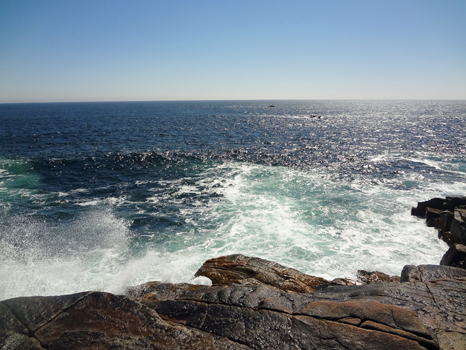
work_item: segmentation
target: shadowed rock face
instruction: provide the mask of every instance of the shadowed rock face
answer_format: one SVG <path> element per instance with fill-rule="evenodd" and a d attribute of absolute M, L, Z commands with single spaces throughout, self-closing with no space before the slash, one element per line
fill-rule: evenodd
<path fill-rule="evenodd" d="M 155 311 L 125 296 L 118 296 L 107 293 L 92 292 L 89 293 L 55 297 L 39 297 L 10 299 L 0 303 L 0 307 L 5 311 L 0 322 L 0 344 L 6 349 L 145 349 L 248 349 L 248 347 L 230 341 L 226 338 L 222 338 L 201 331 L 167 323 L 160 318 Z"/>
<path fill-rule="evenodd" d="M 457 244 L 466 245 L 466 197 L 462 196 L 447 196 L 445 199 L 441 198 L 436 198 L 423 202 L 418 202 L 417 207 L 413 207 L 411 213 L 419 217 L 425 218 L 428 226 L 432 226 L 438 228 L 439 237 L 445 241 L 450 246 Z"/>
<path fill-rule="evenodd" d="M 451 196 L 444 199 L 440 198 L 435 198 L 428 201 L 418 203 L 417 207 L 412 207 L 412 215 L 426 218 L 426 225 L 438 228 L 438 237 L 446 242 L 450 248 L 444 255 L 439 264 L 466 269 L 466 196 Z"/>
<path fill-rule="evenodd" d="M 237 274 L 238 266 L 246 266 L 246 271 L 262 270 L 257 274 L 250 274 L 239 284 L 204 286 L 150 282 L 140 286 L 129 288 L 126 296 L 97 292 L 89 292 L 63 296 L 18 298 L 0 301 L 0 346 L 5 349 L 271 349 L 466 349 L 466 270 L 447 266 L 405 266 L 400 283 L 395 282 L 337 286 L 327 283 L 318 291 L 301 293 L 283 290 L 284 280 L 290 276 L 301 282 L 314 278 L 265 260 L 236 255 L 210 260 L 206 263 L 222 261 L 223 270 L 232 261 L 232 274 Z M 273 277 L 277 272 L 283 279 Z M 264 276 L 269 276 L 270 286 Z M 254 276 L 261 276 L 259 281 Z"/>

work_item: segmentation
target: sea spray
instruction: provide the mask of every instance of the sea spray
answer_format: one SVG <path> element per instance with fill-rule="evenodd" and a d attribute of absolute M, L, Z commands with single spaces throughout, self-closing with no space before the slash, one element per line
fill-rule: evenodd
<path fill-rule="evenodd" d="M 0 249 L 2 253 L 0 260 L 0 277 L 3 281 L 0 287 L 0 294 L 3 299 L 20 295 L 49 295 L 74 292 L 91 289 L 102 290 L 110 287 L 114 282 L 113 277 L 129 259 L 129 230 L 123 219 L 117 219 L 109 209 L 97 209 L 81 216 L 77 219 L 70 222 L 49 223 L 25 216 L 18 215 L 8 218 L 7 222 L 3 221 L 1 228 L 2 236 L 0 240 Z"/>
<path fill-rule="evenodd" d="M 358 269 L 375 270 L 398 275 L 405 264 L 437 264 L 447 247 L 437 236 L 435 231 L 410 214 L 410 207 L 425 199 L 466 193 L 465 128 L 466 106 L 464 102 L 382 101 L 286 101 L 272 110 L 260 101 L 181 102 L 68 104 L 37 104 L 0 106 L 4 126 L 0 134 L 0 299 L 29 295 L 49 295 L 95 290 L 123 293 L 127 286 L 151 281 L 209 283 L 204 279 L 193 279 L 193 275 L 206 259 L 236 253 L 268 259 L 310 274 L 327 278 L 354 277 Z M 312 114 L 322 115 L 322 119 L 308 118 Z"/>

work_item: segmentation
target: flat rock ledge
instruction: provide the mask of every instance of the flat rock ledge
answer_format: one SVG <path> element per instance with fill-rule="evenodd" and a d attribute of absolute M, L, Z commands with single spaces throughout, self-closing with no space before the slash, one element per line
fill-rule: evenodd
<path fill-rule="evenodd" d="M 389 276 L 379 272 L 358 271 L 356 280 L 341 278 L 331 281 L 308 275 L 268 260 L 236 254 L 207 260 L 195 275 L 212 279 L 212 286 L 151 282 L 129 288 L 124 296 L 92 291 L 68 295 L 41 297 L 22 297 L 0 301 L 0 349 L 22 350 L 89 349 L 294 349 L 394 349 L 466 349 L 466 271 L 459 243 L 451 242 L 454 257 L 444 258 L 441 265 L 405 266 L 399 276 Z M 436 223 L 445 232 L 453 226 L 455 241 L 459 241 L 464 223 L 462 196 L 448 201 L 438 199 L 413 209 L 413 214 L 420 216 L 433 215 L 429 209 L 434 204 L 451 213 L 450 226 L 445 226 L 438 215 Z"/>
<path fill-rule="evenodd" d="M 198 276 L 210 266 L 218 273 L 218 265 L 223 266 L 225 275 L 235 277 L 237 284 L 222 278 L 227 283 L 208 286 L 151 282 L 128 289 L 126 296 L 100 292 L 88 292 L 59 296 L 14 298 L 0 302 L 0 347 L 4 349 L 251 349 L 466 349 L 466 269 L 439 265 L 406 266 L 403 270 L 399 282 L 384 282 L 379 280 L 374 283 L 342 285 L 305 275 L 264 259 L 234 255 L 208 260 L 198 272 Z M 299 285 L 298 289 L 315 288 L 310 292 L 288 291 L 290 285 Z M 241 279 L 235 269 L 239 266 L 247 278 Z M 232 266 L 232 271 L 225 269 L 226 264 Z M 268 276 L 267 282 L 262 274 Z"/>

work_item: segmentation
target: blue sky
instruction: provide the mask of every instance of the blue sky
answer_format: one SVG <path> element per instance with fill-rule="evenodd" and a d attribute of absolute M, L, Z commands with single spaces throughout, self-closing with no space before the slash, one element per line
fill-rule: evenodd
<path fill-rule="evenodd" d="M 150 1 L 88 0 L 0 0 L 0 102 L 153 100 L 276 99 L 466 99 L 466 0 L 372 0 L 368 1 L 348 0 L 288 0 L 284 1 L 240 0 L 189 1 L 185 0 Z"/>

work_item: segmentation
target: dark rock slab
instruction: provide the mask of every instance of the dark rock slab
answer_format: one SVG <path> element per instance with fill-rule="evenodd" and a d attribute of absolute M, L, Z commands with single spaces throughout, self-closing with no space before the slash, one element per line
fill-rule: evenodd
<path fill-rule="evenodd" d="M 440 261 L 440 265 L 443 265 L 457 267 L 465 269 L 466 268 L 465 264 L 466 256 L 466 246 L 461 244 L 453 244 L 444 255 Z"/>
<path fill-rule="evenodd" d="M 214 286 L 219 285 L 226 285 L 231 283 L 249 285 L 256 285 L 265 284 L 284 291 L 291 291 L 304 293 L 315 291 L 317 286 L 330 283 L 322 278 L 304 274 L 294 269 L 285 267 L 277 263 L 263 259 L 250 257 L 238 254 L 211 259 L 205 262 L 200 269 L 196 272 L 195 276 L 204 276 L 209 278 Z"/>
<path fill-rule="evenodd" d="M 1 308 L 0 317 L 0 344 L 4 343 L 4 348 L 19 349 L 42 349 L 42 346 L 38 339 L 34 336 L 34 332 L 39 328 L 55 317 L 65 309 L 70 307 L 89 293 L 78 293 L 78 294 L 53 297 L 23 297 L 11 299 L 0 302 L 0 310 Z M 2 328 L 7 329 L 7 331 L 1 332 Z M 4 313 L 3 310 L 9 311 Z M 13 328 L 12 324 L 16 324 Z M 21 325 L 19 329 L 17 325 Z"/>
<path fill-rule="evenodd" d="M 429 282 L 438 280 L 443 279 L 449 279 L 466 278 L 466 270 L 454 267 L 439 265 L 421 265 L 417 266 L 411 265 L 406 265 L 403 269 L 401 275 L 401 282 Z"/>
<path fill-rule="evenodd" d="M 30 332 L 34 332 L 39 328 L 62 312 L 70 307 L 89 294 L 88 292 L 74 294 L 50 297 L 42 297 L 38 296 L 30 297 L 23 297 L 15 298 L 3 301 L 3 303 L 11 309 L 19 320 L 27 327 Z"/>
<path fill-rule="evenodd" d="M 453 243 L 451 237 L 451 224 L 453 220 L 454 215 L 453 212 L 449 211 L 443 211 L 439 218 L 437 219 L 438 237 L 438 238 L 444 240 L 450 247 Z"/>
<path fill-rule="evenodd" d="M 351 300 L 338 302 L 334 301 L 318 300 L 307 304 L 296 313 L 303 314 L 308 316 L 333 320 L 337 320 L 352 317 L 358 318 L 362 321 L 370 321 L 385 325 L 396 329 L 400 329 L 430 338 L 430 334 L 423 324 L 421 320 L 417 317 L 415 313 L 396 306 L 384 304 L 377 301 L 368 300 L 366 301 L 356 300 L 358 301 Z"/>
<path fill-rule="evenodd" d="M 388 303 L 382 303 L 376 299 L 382 297 L 389 298 L 391 294 L 383 292 L 402 285 L 398 283 L 380 284 L 359 286 L 330 287 L 321 292 L 307 293 L 280 292 L 268 286 L 254 286 L 234 285 L 199 288 L 195 290 L 187 291 L 173 300 L 165 300 L 163 290 L 159 293 L 155 290 L 153 298 L 144 297 L 139 301 L 153 308 L 164 319 L 170 322 L 178 323 L 229 338 L 255 349 L 313 348 L 320 349 L 437 349 L 438 345 L 431 333 L 414 311 Z M 420 288 L 425 297 L 430 298 L 424 287 Z"/>
<path fill-rule="evenodd" d="M 417 206 L 412 208 L 411 213 L 413 215 L 424 218 L 426 213 L 426 209 L 429 208 L 441 210 L 444 210 L 444 204 L 447 200 L 443 198 L 434 198 L 429 200 L 421 202 L 418 202 Z"/>
<path fill-rule="evenodd" d="M 454 213 L 454 217 L 451 223 L 451 232 L 452 236 L 451 238 L 453 242 L 454 243 L 463 244 L 461 245 L 466 245 L 466 209 L 455 209 Z"/>
<path fill-rule="evenodd" d="M 241 344 L 237 344 L 227 339 L 197 330 L 175 325 L 171 325 L 162 320 L 156 312 L 133 300 L 124 296 L 118 296 L 107 293 L 93 292 L 85 295 L 75 295 L 56 297 L 46 297 L 42 300 L 32 297 L 30 301 L 22 299 L 24 303 L 21 307 L 23 312 L 27 309 L 35 310 L 50 309 L 45 301 L 48 300 L 48 304 L 54 306 L 63 303 L 63 299 L 68 299 L 70 306 L 55 314 L 34 332 L 34 338 L 43 345 L 43 348 L 51 350 L 56 349 L 233 349 L 244 350 L 249 348 Z M 25 349 L 18 342 L 8 349 Z M 16 334 L 21 334 L 21 330 L 16 330 Z M 18 300 L 14 300 L 18 306 Z"/>
<path fill-rule="evenodd" d="M 337 322 L 322 320 L 304 316 L 297 316 L 293 318 L 293 324 L 296 331 L 300 336 L 299 341 L 300 348 L 321 349 L 420 349 L 438 349 L 434 343 L 432 347 L 425 347 L 421 345 L 416 341 L 385 331 L 379 331 L 383 328 L 378 326 L 378 329 L 366 329 L 362 327 L 356 327 Z"/>
<path fill-rule="evenodd" d="M 427 207 L 425 213 L 426 222 L 427 226 L 432 227 L 438 227 L 438 221 L 443 212 L 442 210 L 433 208 Z"/>
<path fill-rule="evenodd" d="M 443 210 L 446 210 L 453 211 L 455 208 L 466 205 L 466 196 L 447 196 L 444 203 Z"/>
<path fill-rule="evenodd" d="M 168 305 L 164 302 L 157 308 L 158 312 L 162 313 L 169 311 L 168 319 L 174 322 L 175 320 L 188 326 L 198 328 L 204 331 L 227 337 L 255 349 L 287 349 L 291 348 L 344 349 L 362 348 L 373 349 L 438 349 L 436 342 L 429 337 L 426 338 L 400 329 L 380 324 L 377 332 L 366 330 L 362 325 L 368 326 L 363 323 L 360 327 L 348 323 L 347 318 L 342 318 L 342 323 L 337 319 L 313 317 L 303 314 L 294 314 L 284 313 L 277 310 L 263 309 L 256 310 L 242 307 L 220 304 L 211 304 L 196 302 L 181 301 L 177 302 L 171 301 Z M 330 302 L 337 311 L 341 306 L 339 302 Z M 421 326 L 422 333 L 428 333 L 422 323 L 418 322 Z M 375 308 L 373 314 L 378 314 Z"/>
<path fill-rule="evenodd" d="M 466 342 L 466 293 L 466 277 L 443 279 L 427 282 L 412 282 L 396 284 L 373 284 L 362 286 L 354 286 L 351 291 L 344 290 L 348 287 L 336 287 L 314 293 L 314 297 L 320 295 L 328 300 L 344 298 L 344 294 L 352 299 L 366 299 L 377 300 L 382 303 L 396 305 L 415 312 L 422 320 L 427 327 L 435 333 L 439 342 L 444 349 L 451 349 L 462 348 Z M 462 339 L 452 347 L 445 346 L 454 338 Z"/>
<path fill-rule="evenodd" d="M 36 350 L 44 349 L 43 348 L 37 339 L 34 338 L 25 325 L 21 323 L 13 312 L 2 302 L 0 302 L 0 349 L 13 349 Z"/>

